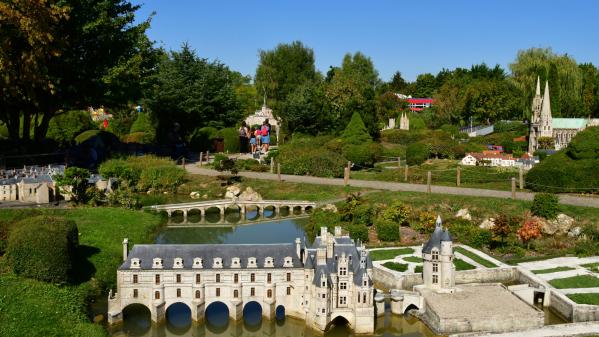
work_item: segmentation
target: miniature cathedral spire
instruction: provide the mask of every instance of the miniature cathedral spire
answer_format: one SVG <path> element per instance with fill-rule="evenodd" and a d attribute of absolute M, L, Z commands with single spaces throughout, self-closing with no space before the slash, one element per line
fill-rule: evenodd
<path fill-rule="evenodd" d="M 538 75 L 536 85 L 536 91 L 535 95 L 538 96 L 542 95 L 541 94 L 540 87 L 540 78 Z"/>

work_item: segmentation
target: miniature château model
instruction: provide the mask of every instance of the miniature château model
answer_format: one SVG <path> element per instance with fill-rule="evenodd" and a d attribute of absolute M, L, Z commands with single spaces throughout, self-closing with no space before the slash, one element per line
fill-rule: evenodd
<path fill-rule="evenodd" d="M 553 138 L 555 146 L 555 150 L 559 150 L 566 147 L 574 136 L 580 131 L 584 130 L 587 127 L 599 125 L 599 119 L 581 118 L 553 118 L 552 115 L 550 101 L 550 94 L 548 82 L 546 82 L 545 89 L 541 98 L 540 81 L 538 77 L 536 85 L 536 90 L 532 105 L 532 118 L 530 127 L 529 142 L 529 153 L 533 153 L 539 149 L 539 138 Z"/>
<path fill-rule="evenodd" d="M 400 129 L 403 130 L 409 130 L 409 117 L 408 119 L 406 112 L 402 113 L 400 120 Z"/>
<path fill-rule="evenodd" d="M 437 217 L 435 229 L 429 240 L 424 244 L 422 250 L 423 260 L 423 274 L 424 286 L 427 288 L 452 292 L 455 285 L 455 281 L 453 261 L 453 245 L 451 236 L 449 230 L 442 228 L 442 222 L 440 216 Z"/>
<path fill-rule="evenodd" d="M 337 317 L 344 317 L 356 333 L 372 334 L 374 330 L 374 292 L 372 278 L 372 263 L 364 246 L 359 246 L 348 236 L 342 235 L 340 227 L 336 227 L 334 235 L 328 233 L 325 226 L 310 248 L 302 247 L 300 238 L 296 239 L 294 244 L 169 244 L 135 245 L 129 253 L 127 238 L 123 243 L 124 262 L 117 271 L 117 291 L 109 293 L 108 308 L 108 320 L 111 325 L 123 321 L 123 310 L 130 304 L 142 304 L 150 309 L 152 322 L 160 322 L 165 320 L 167 308 L 174 303 L 185 303 L 191 310 L 192 320 L 201 321 L 212 303 L 221 302 L 227 306 L 230 317 L 234 320 L 242 319 L 243 307 L 250 302 L 257 302 L 262 308 L 263 317 L 272 319 L 282 306 L 286 315 L 306 320 L 306 324 L 316 330 L 325 331 Z"/>
<path fill-rule="evenodd" d="M 245 121 L 249 129 L 254 125 L 262 125 L 267 118 L 272 128 L 271 133 L 271 138 L 273 133 L 276 135 L 277 143 L 278 145 L 279 135 L 279 125 L 281 124 L 281 120 L 277 118 L 273 115 L 273 110 L 266 106 L 266 98 L 264 98 L 264 102 L 260 110 L 257 110 L 254 114 L 247 117 Z"/>

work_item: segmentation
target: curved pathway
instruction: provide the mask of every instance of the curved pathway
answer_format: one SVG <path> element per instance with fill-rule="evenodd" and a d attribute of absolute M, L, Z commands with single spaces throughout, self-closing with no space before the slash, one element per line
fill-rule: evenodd
<path fill-rule="evenodd" d="M 504 191 L 483 189 L 431 185 L 431 193 L 467 196 L 491 197 L 498 198 L 511 199 L 511 191 Z M 427 185 L 379 181 L 349 179 L 349 186 L 394 191 L 403 191 L 427 193 Z M 301 176 L 281 174 L 281 179 L 286 182 L 317 184 L 320 185 L 334 185 L 343 186 L 344 182 L 342 178 L 324 178 L 308 176 Z M 599 198 L 584 197 L 569 195 L 559 195 L 560 203 L 570 205 L 599 208 Z M 239 172 L 239 176 L 253 179 L 272 180 L 278 180 L 277 174 L 254 172 Z M 189 173 L 210 176 L 222 175 L 223 173 L 210 169 L 200 167 L 190 164 L 185 167 Z M 535 194 L 531 192 L 516 192 L 516 199 L 525 200 L 532 200 Z"/>

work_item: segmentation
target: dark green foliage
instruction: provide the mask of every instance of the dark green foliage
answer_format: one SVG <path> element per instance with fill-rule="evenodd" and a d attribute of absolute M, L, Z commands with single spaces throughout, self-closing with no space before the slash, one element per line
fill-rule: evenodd
<path fill-rule="evenodd" d="M 141 191 L 146 191 L 150 189 L 157 191 L 175 191 L 183 182 L 185 174 L 185 170 L 177 166 L 170 159 L 147 155 L 136 157 L 129 157 L 125 160 L 121 159 L 115 159 L 109 160 L 101 164 L 99 170 L 100 174 L 107 179 L 111 177 L 118 178 L 121 186 L 135 187 Z"/>
<path fill-rule="evenodd" d="M 68 111 L 62 114 L 54 116 L 50 121 L 47 133 L 47 137 L 56 141 L 61 146 L 70 146 L 76 136 L 83 132 L 91 129 L 95 129 L 95 126 L 88 112 L 79 110 L 74 110 L 72 111 Z"/>
<path fill-rule="evenodd" d="M 494 124 L 494 132 L 496 133 L 511 132 L 515 132 L 518 134 L 524 135 L 528 132 L 528 128 L 527 125 L 519 121 L 499 121 Z"/>
<path fill-rule="evenodd" d="M 297 147 L 293 149 L 281 149 L 278 158 L 280 160 L 282 173 L 298 175 L 308 175 L 322 177 L 342 177 L 344 168 L 347 163 L 346 159 L 339 154 L 320 147 Z"/>
<path fill-rule="evenodd" d="M 555 154 L 547 157 L 540 163 L 534 166 L 526 175 L 526 183 L 527 187 L 535 191 L 539 191 L 556 193 L 561 192 L 583 192 L 587 191 L 592 192 L 599 188 L 599 175 L 595 173 L 598 166 L 599 168 L 599 159 L 574 160 L 567 155 L 566 150 L 561 150 Z"/>
<path fill-rule="evenodd" d="M 312 241 L 316 235 L 319 235 L 321 227 L 326 227 L 330 229 L 334 228 L 337 225 L 341 225 L 341 220 L 338 214 L 330 211 L 325 211 L 321 209 L 316 209 L 311 215 L 308 223 L 305 228 L 305 232 Z"/>
<path fill-rule="evenodd" d="M 226 128 L 218 131 L 216 137 L 222 137 L 224 140 L 224 151 L 231 153 L 240 153 L 240 144 L 239 133 L 237 128 Z"/>
<path fill-rule="evenodd" d="M 37 216 L 20 221 L 10 235 L 7 252 L 10 264 L 15 274 L 43 281 L 58 283 L 65 283 L 70 279 L 78 245 L 78 230 L 76 224 L 61 217 L 43 216 Z"/>
<path fill-rule="evenodd" d="M 458 241 L 472 246 L 477 248 L 481 248 L 489 245 L 492 241 L 492 234 L 490 231 L 479 228 L 477 225 L 467 220 L 456 218 L 450 220 L 449 227 L 451 233 L 453 237 L 454 241 Z"/>
<path fill-rule="evenodd" d="M 271 168 L 267 165 L 262 165 L 259 161 L 252 159 L 237 159 L 235 162 L 236 168 L 240 171 L 266 172 Z"/>
<path fill-rule="evenodd" d="M 75 167 L 69 167 L 65 169 L 65 170 L 63 175 L 59 175 L 54 178 L 59 186 L 69 190 L 65 190 L 66 193 L 70 193 L 72 197 L 72 201 L 76 203 L 85 203 L 87 200 L 87 196 L 86 192 L 88 185 L 88 179 L 90 176 L 90 172 L 86 169 Z"/>
<path fill-rule="evenodd" d="M 559 203 L 559 199 L 557 195 L 548 193 L 539 193 L 534 196 L 533 202 L 531 207 L 531 211 L 534 215 L 548 219 L 555 219 L 560 211 Z"/>
<path fill-rule="evenodd" d="M 409 122 L 410 130 L 421 130 L 426 129 L 426 125 L 423 119 L 417 116 L 418 115 L 411 114 L 409 117 Z"/>
<path fill-rule="evenodd" d="M 132 191 L 128 186 L 120 186 L 119 188 L 108 194 L 108 204 L 111 206 L 117 206 L 130 209 L 137 209 L 141 207 L 141 202 L 139 196 Z"/>
<path fill-rule="evenodd" d="M 215 162 L 215 167 L 219 172 L 226 171 L 230 172 L 233 176 L 238 174 L 238 168 L 236 165 L 235 160 L 234 160 L 230 158 L 226 157 L 224 158 L 223 158 L 217 162 Z"/>
<path fill-rule="evenodd" d="M 99 168 L 99 173 L 107 179 L 112 177 L 118 179 L 121 185 L 127 185 L 131 186 L 136 185 L 139 180 L 140 175 L 140 171 L 133 168 L 126 160 L 122 159 L 111 159 L 102 163 Z"/>
<path fill-rule="evenodd" d="M 407 146 L 406 153 L 407 161 L 408 165 L 420 165 L 429 158 L 430 152 L 429 148 L 426 144 L 418 143 L 414 143 Z"/>
<path fill-rule="evenodd" d="M 137 187 L 142 190 L 147 190 L 151 189 L 157 191 L 169 191 L 173 192 L 176 191 L 177 187 L 183 183 L 185 174 L 185 170 L 174 165 L 165 165 L 161 166 L 154 166 L 148 167 L 141 171 L 140 178 Z"/>
<path fill-rule="evenodd" d="M 359 223 L 353 223 L 345 226 L 345 228 L 349 233 L 350 237 L 355 240 L 359 240 L 362 242 L 367 242 L 368 240 L 368 228 L 365 224 Z"/>
<path fill-rule="evenodd" d="M 372 167 L 381 153 L 382 147 L 377 143 L 364 143 L 362 144 L 348 144 L 344 145 L 342 149 L 342 153 L 345 158 L 358 166 L 358 168 L 367 167 Z"/>
<path fill-rule="evenodd" d="M 399 241 L 400 237 L 399 224 L 395 222 L 383 219 L 376 219 L 375 225 L 379 240 L 384 241 L 392 242 Z"/>
<path fill-rule="evenodd" d="M 359 206 L 363 204 L 363 200 L 360 193 L 349 193 L 346 198 L 345 203 L 340 206 L 338 211 L 341 218 L 341 220 L 345 221 L 352 222 L 355 211 Z"/>
<path fill-rule="evenodd" d="M 349 123 L 348 124 L 345 129 L 342 136 L 343 141 L 348 144 L 354 144 L 358 145 L 371 142 L 372 139 L 362 119 L 362 118 L 358 112 L 354 112 Z"/>
<path fill-rule="evenodd" d="M 143 112 L 139 113 L 137 118 L 132 125 L 130 130 L 130 134 L 141 133 L 143 134 L 137 138 L 139 143 L 147 144 L 153 142 L 156 134 L 156 130 L 152 124 L 150 117 L 147 113 Z"/>
<path fill-rule="evenodd" d="M 368 204 L 362 204 L 355 207 L 352 213 L 352 219 L 351 219 L 353 224 L 360 224 L 368 226 L 372 225 L 374 218 L 374 209 Z"/>
<path fill-rule="evenodd" d="M 164 56 L 157 69 L 157 73 L 147 80 L 151 86 L 146 99 L 146 104 L 151 112 L 152 116 L 157 122 L 157 130 L 162 130 L 161 134 L 157 135 L 159 139 L 165 138 L 175 122 L 179 123 L 184 136 L 191 134 L 197 127 L 210 126 L 222 128 L 235 125 L 241 117 L 241 107 L 235 92 L 234 73 L 225 65 L 217 61 L 211 62 L 198 56 L 188 45 L 184 44 L 180 51 L 174 51 Z"/>
<path fill-rule="evenodd" d="M 567 152 L 570 157 L 575 160 L 592 159 L 599 159 L 599 127 L 591 127 L 577 134 L 568 145 Z"/>
<path fill-rule="evenodd" d="M 217 136 L 218 132 L 218 129 L 211 127 L 205 127 L 201 128 L 196 128 L 191 135 L 189 139 L 188 146 L 191 149 L 195 151 L 199 151 L 203 152 L 208 151 L 212 151 L 212 145 L 211 143 L 213 138 Z"/>

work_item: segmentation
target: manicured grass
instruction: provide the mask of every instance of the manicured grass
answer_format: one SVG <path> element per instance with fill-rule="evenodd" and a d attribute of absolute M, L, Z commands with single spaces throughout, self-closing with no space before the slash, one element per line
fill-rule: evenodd
<path fill-rule="evenodd" d="M 498 266 L 495 264 L 464 248 L 462 247 L 455 247 L 455 250 L 463 255 L 468 257 L 474 261 L 488 268 L 494 268 Z"/>
<path fill-rule="evenodd" d="M 599 287 L 599 278 L 591 275 L 580 275 L 576 276 L 550 280 L 549 283 L 556 288 L 560 289 L 575 288 L 586 288 Z"/>
<path fill-rule="evenodd" d="M 0 336 L 7 337 L 55 336 L 74 337 L 83 336 L 87 337 L 106 336 L 106 332 L 101 325 L 91 323 L 85 314 L 85 290 L 80 287 L 61 287 L 37 281 L 17 277 L 10 273 L 0 274 Z"/>
<path fill-rule="evenodd" d="M 595 262 L 597 263 L 591 263 L 580 265 L 583 267 L 584 267 L 593 272 L 599 272 L 599 262 Z"/>
<path fill-rule="evenodd" d="M 399 255 L 404 255 L 411 254 L 415 251 L 411 248 L 408 247 L 404 248 L 394 249 L 390 249 L 374 250 L 369 252 L 369 256 L 373 261 L 384 260 L 392 259 Z"/>
<path fill-rule="evenodd" d="M 476 267 L 460 259 L 456 258 L 454 258 L 453 263 L 456 268 L 456 271 L 469 270 L 476 269 Z"/>
<path fill-rule="evenodd" d="M 553 273 L 563 271 L 573 270 L 576 268 L 564 266 L 561 266 L 559 267 L 545 269 L 533 270 L 531 271 L 535 274 L 542 274 Z"/>
<path fill-rule="evenodd" d="M 423 259 L 419 257 L 413 256 L 406 256 L 408 257 L 403 257 L 403 260 L 406 261 L 410 262 L 419 263 L 423 262 Z"/>
<path fill-rule="evenodd" d="M 574 294 L 568 294 L 567 296 L 575 302 L 579 304 L 599 305 L 599 293 L 576 293 Z"/>
<path fill-rule="evenodd" d="M 395 271 L 404 272 L 407 270 L 408 264 L 399 263 L 393 262 L 387 262 L 382 265 L 385 267 Z"/>
<path fill-rule="evenodd" d="M 7 267 L 0 269 L 0 336 L 106 336 L 102 326 L 90 323 L 86 316 L 86 297 L 105 297 L 109 288 L 114 288 L 116 281 L 116 270 L 122 262 L 122 239 L 128 237 L 130 244 L 147 243 L 152 241 L 154 233 L 161 223 L 161 217 L 155 214 L 116 208 L 90 208 L 85 207 L 72 209 L 20 209 L 0 210 L 0 221 L 14 222 L 25 217 L 42 214 L 50 214 L 64 217 L 75 221 L 78 225 L 80 248 L 78 253 L 84 257 L 84 262 L 77 266 L 78 285 L 59 287 L 39 281 L 25 279 L 12 274 Z"/>
<path fill-rule="evenodd" d="M 415 273 L 422 273 L 423 267 L 422 265 L 419 265 L 415 267 Z"/>
<path fill-rule="evenodd" d="M 508 259 L 504 259 L 503 261 L 508 264 L 511 265 L 517 265 L 520 263 L 539 261 L 546 260 L 558 257 L 560 257 L 556 255 L 548 255 L 544 256 L 530 256 L 516 257 L 512 257 Z"/>

